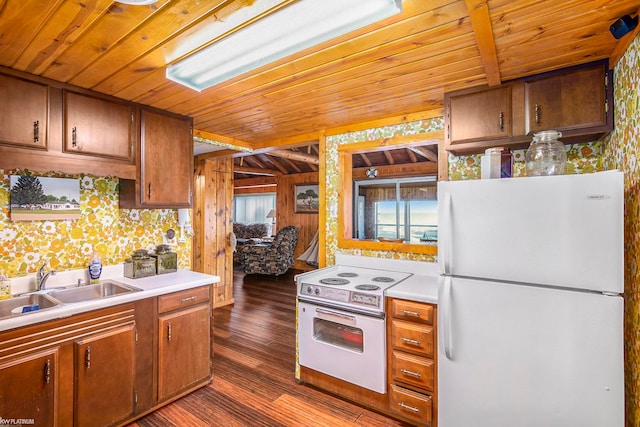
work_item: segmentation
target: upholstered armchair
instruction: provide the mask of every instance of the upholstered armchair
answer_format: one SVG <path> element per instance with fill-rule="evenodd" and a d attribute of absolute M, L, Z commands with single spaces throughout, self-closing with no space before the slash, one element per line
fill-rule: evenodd
<path fill-rule="evenodd" d="M 286 226 L 278 231 L 271 244 L 250 245 L 243 248 L 242 261 L 244 272 L 248 274 L 261 274 L 280 275 L 286 273 L 287 270 L 293 266 L 294 262 L 293 254 L 297 243 L 299 231 L 295 226 Z"/>

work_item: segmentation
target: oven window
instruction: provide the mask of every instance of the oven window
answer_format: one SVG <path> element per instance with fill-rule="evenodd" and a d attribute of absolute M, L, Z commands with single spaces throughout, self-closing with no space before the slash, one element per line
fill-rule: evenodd
<path fill-rule="evenodd" d="M 340 347 L 349 350 L 361 353 L 363 352 L 363 330 L 355 327 L 348 326 L 323 319 L 318 318 L 314 318 L 313 335 L 315 340 Z"/>

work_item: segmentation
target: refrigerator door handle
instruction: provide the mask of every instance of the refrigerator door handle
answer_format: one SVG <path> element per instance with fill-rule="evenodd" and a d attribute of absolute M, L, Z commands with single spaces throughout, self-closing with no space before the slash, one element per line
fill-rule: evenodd
<path fill-rule="evenodd" d="M 451 331 L 451 295 L 452 277 L 448 276 L 440 276 L 440 280 L 438 296 L 438 324 L 441 326 L 438 334 L 440 348 L 444 348 L 444 354 L 448 359 L 453 360 L 453 349 Z"/>
<path fill-rule="evenodd" d="M 452 196 L 450 192 L 445 194 L 444 201 L 444 218 L 439 218 L 439 221 L 442 221 L 444 230 L 441 248 L 443 253 L 441 255 L 443 259 L 443 269 L 442 273 L 446 275 L 452 275 L 452 257 L 453 225 L 452 227 L 453 222 L 451 217 L 452 209 Z"/>

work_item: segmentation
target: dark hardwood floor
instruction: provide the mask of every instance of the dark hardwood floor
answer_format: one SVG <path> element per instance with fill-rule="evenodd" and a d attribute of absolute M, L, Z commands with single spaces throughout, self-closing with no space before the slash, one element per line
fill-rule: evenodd
<path fill-rule="evenodd" d="M 267 276 L 247 275 L 236 271 L 234 275 L 234 290 L 235 304 L 215 309 L 214 376 L 212 383 L 133 423 L 128 427 L 215 426 L 401 426 L 407 425 L 297 382 L 294 377 L 295 363 L 295 286 L 292 273 L 277 278 Z"/>

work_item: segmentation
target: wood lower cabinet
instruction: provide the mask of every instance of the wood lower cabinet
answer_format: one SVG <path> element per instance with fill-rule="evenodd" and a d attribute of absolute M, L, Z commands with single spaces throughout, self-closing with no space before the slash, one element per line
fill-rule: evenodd
<path fill-rule="evenodd" d="M 209 287 L 201 287 L 159 297 L 158 302 L 159 317 L 158 318 L 158 401 L 173 396 L 201 381 L 210 379 L 210 343 L 209 339 L 211 307 L 210 302 Z"/>
<path fill-rule="evenodd" d="M 206 285 L 169 294 L 144 299 L 131 303 L 88 312 L 7 331 L 0 332 L 0 416 L 4 419 L 25 419 L 37 426 L 81 426 L 102 427 L 125 424 L 150 412 L 208 383 L 212 375 L 211 344 L 213 337 L 211 311 L 211 285 Z"/>
<path fill-rule="evenodd" d="M 6 420 L 16 420 L 20 419 L 33 420 L 33 425 L 50 426 L 58 425 L 57 405 L 60 400 L 60 366 L 59 347 L 55 347 L 42 351 L 35 351 L 27 355 L 0 363 L 0 417 Z"/>
<path fill-rule="evenodd" d="M 0 119 L 0 144 L 7 145 L 12 145 L 25 148 L 46 150 L 48 139 L 49 101 L 49 89 L 48 85 L 30 81 L 15 77 L 0 74 Z"/>
<path fill-rule="evenodd" d="M 75 362 L 75 377 L 76 393 L 74 417 L 76 426 L 105 426 L 112 425 L 133 415 L 134 407 L 134 321 L 127 325 L 105 331 L 76 340 L 74 344 Z"/>
<path fill-rule="evenodd" d="M 388 340 L 390 344 L 388 350 L 389 407 L 391 413 L 401 419 L 418 426 L 437 426 L 437 374 L 436 305 L 391 298 L 388 301 Z"/>

